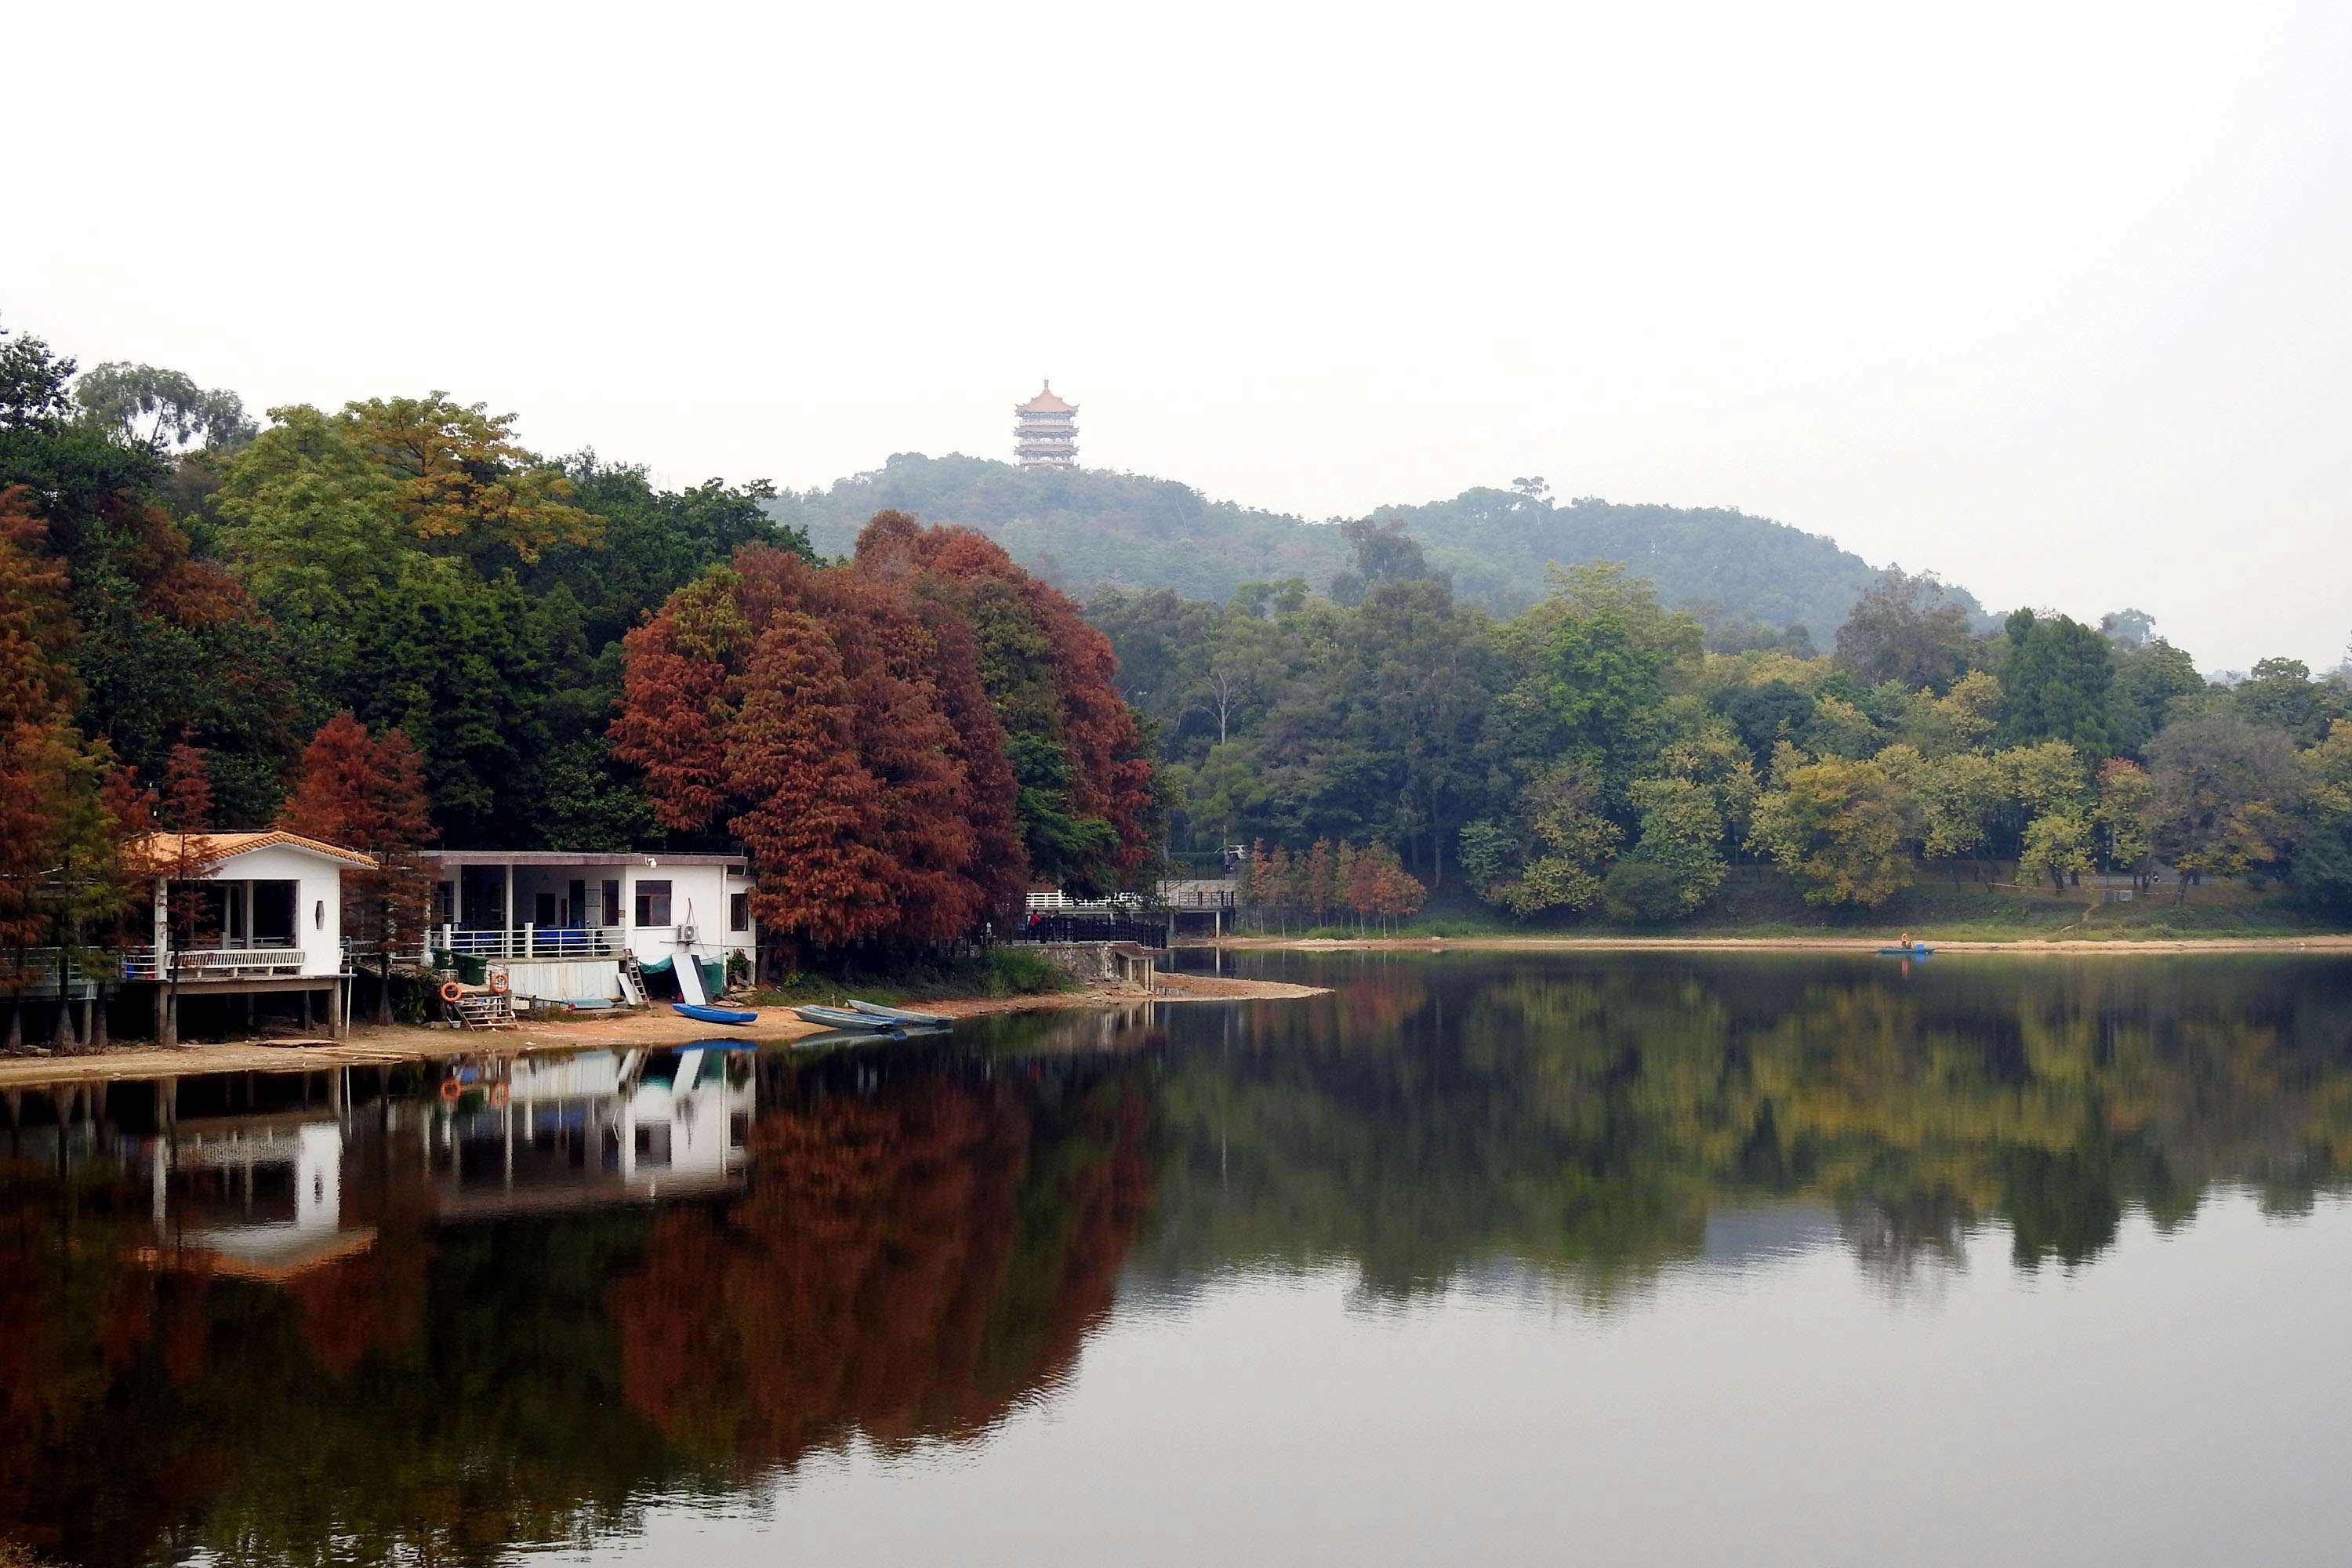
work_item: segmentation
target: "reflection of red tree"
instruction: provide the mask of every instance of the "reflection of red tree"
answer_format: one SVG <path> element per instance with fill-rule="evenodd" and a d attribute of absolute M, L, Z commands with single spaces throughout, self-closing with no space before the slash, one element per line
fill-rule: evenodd
<path fill-rule="evenodd" d="M 758 1175 L 753 1194 L 723 1216 L 677 1210 L 657 1222 L 643 1269 L 614 1289 L 626 1398 L 681 1446 L 750 1466 L 785 1463 L 857 1431 L 882 1444 L 984 1431 L 1023 1396 L 1064 1376 L 1086 1332 L 1105 1315 L 1150 1192 L 1142 1106 L 1133 1096 L 1108 1090 L 1056 1107 L 1050 1131 L 1015 1089 L 938 1083 L 883 1103 L 835 1099 L 763 1120 L 754 1136 Z"/>
<path fill-rule="evenodd" d="M 418 1236 L 384 1237 L 370 1250 L 302 1272 L 286 1284 L 296 1304 L 300 1334 L 321 1371 L 338 1376 L 353 1371 L 372 1353 L 390 1353 L 414 1343 L 422 1333 L 426 1302 L 429 1249 Z"/>
<path fill-rule="evenodd" d="M 110 1516 L 125 1539 L 144 1541 L 218 1480 L 222 1457 L 176 1434 L 157 1444 L 150 1432 L 131 1429 L 152 1417 L 152 1406 L 122 1397 L 150 1353 L 170 1385 L 185 1385 L 207 1370 L 209 1281 L 201 1276 L 163 1273 L 133 1261 L 144 1233 L 97 1212 L 77 1214 L 69 1232 L 59 1227 L 52 1190 L 22 1168 L 5 1172 L 0 1186 L 16 1211 L 0 1215 L 0 1535 L 47 1552 L 89 1526 L 86 1506 L 93 1471 L 134 1447 L 145 1450 L 150 1463 Z"/>

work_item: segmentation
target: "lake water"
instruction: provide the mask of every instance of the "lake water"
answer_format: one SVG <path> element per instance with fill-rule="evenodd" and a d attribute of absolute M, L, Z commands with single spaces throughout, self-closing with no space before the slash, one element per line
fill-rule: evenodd
<path fill-rule="evenodd" d="M 2352 1554 L 2352 963 L 2334 959 L 1449 955 L 1251 956 L 1243 971 L 1331 984 L 1328 998 L 993 1020 L 940 1039 L 840 1051 L 533 1058 L 506 1080 L 241 1076 L 14 1099 L 0 1159 L 0 1531 L 62 1563 L 2340 1563 Z"/>

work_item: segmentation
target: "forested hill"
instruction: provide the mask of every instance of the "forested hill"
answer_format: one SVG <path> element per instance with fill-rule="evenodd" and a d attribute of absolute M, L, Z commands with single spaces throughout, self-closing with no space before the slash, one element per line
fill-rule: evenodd
<path fill-rule="evenodd" d="M 1337 526 L 1214 500 L 1177 481 L 1091 470 L 1024 470 L 1003 461 L 899 453 L 881 468 L 838 480 L 827 490 L 783 494 L 768 504 L 779 521 L 803 528 L 820 553 L 845 553 L 864 522 L 880 509 L 906 510 L 929 523 L 964 523 L 992 535 L 1020 562 L 1081 596 L 1100 586 L 1171 589 L 1186 597 L 1224 601 L 1241 583 L 1300 576 L 1320 590 L 1349 565 L 1349 553 Z M 1617 504 L 1585 497 L 1562 505 L 1542 496 L 1480 487 L 1448 500 L 1381 509 L 1376 521 L 1401 521 L 1436 566 L 1451 574 L 1460 596 L 1510 612 L 1541 595 L 1547 562 L 1619 561 L 1654 584 L 1664 602 L 1778 626 L 1804 625 L 1824 643 L 1874 575 L 1871 564 L 1823 537 L 1734 510 Z M 1983 614 L 1971 595 L 1952 590 L 1974 619 Z"/>

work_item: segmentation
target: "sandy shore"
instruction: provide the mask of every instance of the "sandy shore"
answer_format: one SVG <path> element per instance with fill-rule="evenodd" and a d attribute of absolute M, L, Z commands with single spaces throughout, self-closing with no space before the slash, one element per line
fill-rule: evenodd
<path fill-rule="evenodd" d="M 567 1018 L 522 1022 L 510 1030 L 472 1032 L 410 1026 L 356 1026 L 345 1039 L 254 1039 L 160 1048 L 134 1041 L 95 1054 L 0 1058 L 0 1089 L 74 1081 L 144 1079 L 220 1072 L 292 1072 L 513 1056 L 541 1050 L 661 1047 L 708 1039 L 723 1031 L 658 1007 L 646 1012 L 579 1015 Z M 1033 996 L 926 1001 L 910 1006 L 958 1018 L 1008 1013 L 1208 1001 L 1290 999 L 1320 994 L 1322 987 L 1205 975 L 1163 974 L 1157 993 L 1115 987 L 1094 987 Z M 747 1044 L 785 1044 L 828 1031 L 797 1018 L 787 1005 L 756 1009 L 758 1021 L 739 1030 Z"/>
<path fill-rule="evenodd" d="M 1464 951 L 1760 952 L 1874 953 L 1899 940 L 1896 934 L 1865 937 L 1682 938 L 1534 937 L 1310 939 L 1303 938 L 1234 937 L 1187 945 L 1238 951 L 1340 952 L 1356 951 L 1423 952 Z M 2352 934 L 2316 934 L 2305 937 L 2181 939 L 2061 939 L 1971 940 L 1921 936 L 1914 940 L 1940 952 L 2053 953 L 2278 952 L 2352 953 Z"/>

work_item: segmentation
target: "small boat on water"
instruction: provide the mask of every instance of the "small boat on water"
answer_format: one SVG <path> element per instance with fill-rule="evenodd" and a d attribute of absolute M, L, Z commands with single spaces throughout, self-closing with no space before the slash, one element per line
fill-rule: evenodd
<path fill-rule="evenodd" d="M 900 1032 L 908 1026 L 899 1021 L 850 1009 L 804 1004 L 793 1009 L 796 1016 L 804 1021 L 840 1030 L 893 1034 Z"/>
<path fill-rule="evenodd" d="M 907 1009 L 888 1007 L 853 999 L 847 1003 L 849 1009 L 861 1015 L 905 1025 L 927 1026 L 949 1026 L 954 1022 L 949 1016 Z"/>
<path fill-rule="evenodd" d="M 745 1026 L 757 1022 L 758 1013 L 689 1003 L 671 1004 L 673 1011 L 690 1019 L 708 1023 L 736 1026 Z"/>
<path fill-rule="evenodd" d="M 1936 951 L 1933 947 L 1922 944 L 1909 944 L 1907 945 L 1883 947 L 1877 951 L 1880 956 L 1924 957 L 1930 955 Z"/>

